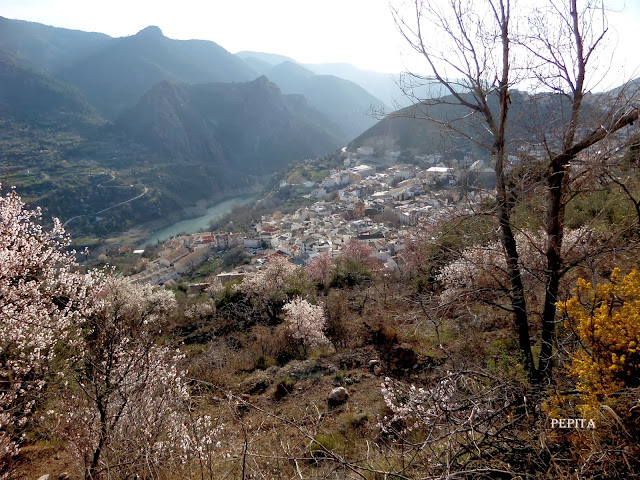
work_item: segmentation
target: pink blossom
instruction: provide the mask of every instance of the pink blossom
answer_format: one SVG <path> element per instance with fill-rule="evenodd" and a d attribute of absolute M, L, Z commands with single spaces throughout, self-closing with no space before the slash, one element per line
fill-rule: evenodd
<path fill-rule="evenodd" d="M 342 257 L 345 259 L 356 260 L 362 262 L 367 268 L 374 269 L 380 267 L 380 262 L 371 256 L 377 251 L 374 248 L 359 240 L 352 238 L 347 242 L 342 250 Z"/>
<path fill-rule="evenodd" d="M 328 280 L 335 269 L 335 263 L 328 252 L 323 252 L 314 258 L 305 268 L 305 272 L 314 282 L 323 283 Z"/>

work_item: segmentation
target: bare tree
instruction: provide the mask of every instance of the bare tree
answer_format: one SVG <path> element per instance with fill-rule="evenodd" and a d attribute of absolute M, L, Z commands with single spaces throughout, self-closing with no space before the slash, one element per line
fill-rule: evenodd
<path fill-rule="evenodd" d="M 553 361 L 553 345 L 559 284 L 567 268 L 562 253 L 566 205 L 571 198 L 572 164 L 583 157 L 611 147 L 620 131 L 638 119 L 638 109 L 624 89 L 613 95 L 594 96 L 589 94 L 592 78 L 596 78 L 595 62 L 608 30 L 604 0 L 545 0 L 532 6 L 519 6 L 515 0 L 444 0 L 440 2 L 412 0 L 409 8 L 394 8 L 394 15 L 398 28 L 413 49 L 425 59 L 428 75 L 409 74 L 411 79 L 406 85 L 431 84 L 443 86 L 450 95 L 438 99 L 416 100 L 412 115 L 429 120 L 487 150 L 495 164 L 496 186 L 495 215 L 498 221 L 508 276 L 508 293 L 526 369 L 534 379 L 542 380 L 550 378 Z M 545 252 L 546 264 L 544 275 L 545 293 L 542 309 L 541 349 L 538 368 L 534 364 L 530 334 L 531 309 L 526 300 L 513 213 L 518 201 L 518 186 L 525 180 L 512 176 L 527 173 L 526 168 L 515 169 L 510 159 L 518 147 L 532 143 L 538 144 L 545 171 L 545 245 L 539 247 Z M 526 118 L 512 114 L 512 97 L 517 94 Z M 529 90 L 528 94 L 515 91 L 516 87 Z"/>

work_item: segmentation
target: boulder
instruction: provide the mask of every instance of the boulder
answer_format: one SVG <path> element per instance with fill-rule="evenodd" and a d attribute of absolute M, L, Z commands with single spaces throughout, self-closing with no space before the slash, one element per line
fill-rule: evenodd
<path fill-rule="evenodd" d="M 332 390 L 329 394 L 327 398 L 329 406 L 336 406 L 345 403 L 349 395 L 348 391 L 343 387 L 337 387 Z"/>

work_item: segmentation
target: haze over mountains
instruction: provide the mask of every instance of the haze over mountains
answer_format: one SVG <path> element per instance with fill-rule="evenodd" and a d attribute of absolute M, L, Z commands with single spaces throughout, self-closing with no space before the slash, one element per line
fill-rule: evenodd
<path fill-rule="evenodd" d="M 251 82 L 234 83 L 178 84 L 167 81 L 158 83 L 142 97 L 136 105 L 120 116 L 116 122 L 117 127 L 140 141 L 151 149 L 185 163 L 205 163 L 212 158 L 217 159 L 220 166 L 226 168 L 237 168 L 255 173 L 267 174 L 305 156 L 317 156 L 336 148 L 335 138 L 338 132 L 318 127 L 327 120 L 314 109 L 310 108 L 305 99 L 298 95 L 282 95 L 277 86 L 263 76 Z"/>
<path fill-rule="evenodd" d="M 255 57 L 249 57 L 245 59 L 249 65 L 278 85 L 284 94 L 302 94 L 308 99 L 310 106 L 322 112 L 351 139 L 364 131 L 375 123 L 374 114 L 389 108 L 382 102 L 355 83 L 332 75 L 318 75 L 292 60 L 288 60 L 272 65 L 257 61 Z"/>
<path fill-rule="evenodd" d="M 127 230 L 150 221 L 166 222 L 184 215 L 196 202 L 209 201 L 256 189 L 264 178 L 294 161 L 328 154 L 347 144 L 353 149 L 364 145 L 423 154 L 474 148 L 469 142 L 444 133 L 432 124 L 412 120 L 413 111 L 391 75 L 367 72 L 345 64 L 303 65 L 288 57 L 258 52 L 243 52 L 233 55 L 212 41 L 169 39 L 153 25 L 129 37 L 113 38 L 103 34 L 75 31 L 0 17 L 0 182 L 17 186 L 18 193 L 30 203 L 44 207 L 45 217 L 56 216 L 64 220 L 75 219 L 68 227 L 83 235 L 103 236 Z M 561 98 L 535 103 L 537 112 L 527 108 L 527 94 L 513 93 L 512 110 L 528 128 L 553 124 L 551 116 L 563 113 Z M 371 113 L 393 108 L 399 104 L 405 107 L 397 116 L 378 121 Z M 447 120 L 458 114 L 442 103 L 430 112 Z M 102 216 L 95 213 L 122 202 L 122 206 Z M 436 91 L 417 93 L 425 98 L 444 94 Z M 471 117 L 466 127 L 471 133 L 478 126 Z M 594 108 L 605 96 L 592 96 Z"/>
<path fill-rule="evenodd" d="M 233 55 L 214 42 L 199 40 L 175 40 L 165 37 L 158 27 L 150 26 L 129 37 L 113 38 L 100 34 L 69 30 L 0 17 L 0 48 L 11 52 L 33 67 L 44 71 L 57 79 L 78 87 L 103 115 L 111 120 L 132 105 L 147 91 L 157 83 L 164 80 L 189 83 L 249 81 L 270 73 L 275 78 L 267 77 L 279 86 L 284 94 L 311 94 L 310 104 L 337 121 L 344 131 L 346 141 L 376 123 L 376 119 L 366 114 L 371 107 L 379 110 L 386 107 L 385 102 L 376 98 L 354 82 L 331 75 L 317 75 L 311 71 L 293 68 L 294 61 L 285 57 L 271 55 L 283 61 L 259 64 L 245 60 L 243 54 Z M 345 120 L 343 115 L 334 113 L 337 105 L 351 118 Z M 386 76 L 371 72 L 372 76 Z"/>
<path fill-rule="evenodd" d="M 288 62 L 296 64 L 315 75 L 337 77 L 355 83 L 377 98 L 381 100 L 386 107 L 386 113 L 412 105 L 412 98 L 404 93 L 402 88 L 408 89 L 407 78 L 401 73 L 392 74 L 366 70 L 362 70 L 350 64 L 339 63 L 303 64 L 287 56 L 268 53 L 249 51 L 235 53 L 257 71 L 267 72 L 269 68 Z M 409 93 L 421 98 L 429 98 L 442 96 L 448 93 L 444 87 L 423 87 L 411 85 L 416 88 Z"/>
<path fill-rule="evenodd" d="M 377 122 L 368 112 L 388 108 L 383 102 L 352 81 L 329 75 L 318 75 L 290 61 L 259 68 L 210 41 L 169 39 L 157 27 L 149 26 L 131 37 L 113 38 L 103 34 L 75 31 L 0 17 L 0 127 L 3 184 L 16 184 L 21 195 L 31 203 L 44 206 L 46 214 L 66 219 L 83 216 L 69 227 L 95 234 L 104 234 L 150 220 L 176 215 L 197 201 L 213 199 L 255 188 L 259 179 L 294 161 L 332 152 Z M 134 204 L 122 208 L 125 219 L 101 218 L 93 222 L 91 214 L 139 192 L 144 185 L 146 194 Z M 104 174 L 115 178 L 112 185 L 124 187 L 99 190 Z"/>

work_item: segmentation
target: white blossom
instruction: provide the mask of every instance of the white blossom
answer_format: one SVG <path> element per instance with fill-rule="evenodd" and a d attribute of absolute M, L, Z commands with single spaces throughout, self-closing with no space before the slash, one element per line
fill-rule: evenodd
<path fill-rule="evenodd" d="M 91 317 L 82 325 L 84 346 L 78 349 L 73 360 L 76 383 L 70 383 L 64 391 L 66 409 L 59 414 L 58 431 L 74 446 L 91 477 L 97 472 L 107 468 L 111 471 L 117 471 L 120 478 L 142 474 L 156 478 L 155 472 L 163 468 L 177 468 L 202 455 L 210 456 L 216 447 L 218 433 L 222 427 L 214 418 L 195 415 L 185 371 L 178 365 L 184 360 L 184 356 L 154 342 L 153 333 L 158 331 L 163 319 L 176 305 L 173 293 L 165 289 L 131 284 L 127 279 L 113 277 L 108 279 L 100 295 L 99 306 Z"/>
<path fill-rule="evenodd" d="M 325 327 L 326 321 L 322 307 L 314 305 L 303 299 L 296 297 L 282 307 L 285 314 L 285 322 L 294 339 L 301 341 L 305 348 L 315 348 L 330 343 L 323 331 Z"/>
<path fill-rule="evenodd" d="M 275 296 L 285 288 L 288 282 L 300 269 L 290 262 L 286 257 L 280 255 L 271 257 L 261 270 L 246 275 L 243 280 L 241 285 L 241 289 L 246 292 L 265 298 L 269 298 Z"/>
<path fill-rule="evenodd" d="M 494 300 L 504 296 L 509 289 L 509 276 L 503 247 L 500 241 L 493 241 L 483 245 L 474 245 L 463 250 L 457 259 L 444 266 L 437 278 L 444 285 L 444 291 L 441 297 L 441 303 L 457 302 L 461 296 L 473 294 L 477 296 L 488 297 Z M 544 282 L 544 274 L 546 263 L 544 248 L 546 237 L 545 231 L 521 231 L 516 234 L 517 247 L 522 276 L 526 288 L 531 291 L 535 283 Z M 565 231 L 562 248 L 562 255 L 566 262 L 577 261 L 588 256 L 590 249 L 596 241 L 594 231 L 586 228 Z"/>
<path fill-rule="evenodd" d="M 104 275 L 94 271 L 84 274 L 75 272 L 74 252 L 64 251 L 69 242 L 59 221 L 54 218 L 52 230 L 47 231 L 37 223 L 41 218 L 40 210 L 28 211 L 16 192 L 12 190 L 0 198 L 0 468 L 17 451 L 20 428 L 26 425 L 35 405 L 35 400 L 45 385 L 44 377 L 54 354 L 54 346 L 62 341 L 72 345 L 78 338 L 70 334 L 75 323 L 93 312 L 93 293 L 101 288 Z"/>

